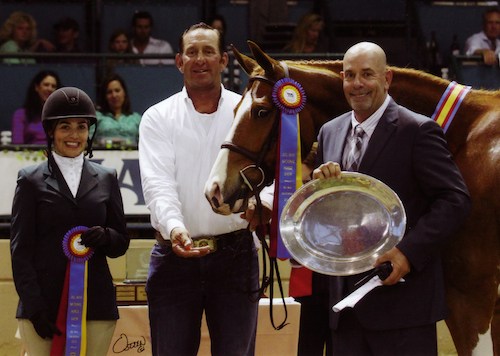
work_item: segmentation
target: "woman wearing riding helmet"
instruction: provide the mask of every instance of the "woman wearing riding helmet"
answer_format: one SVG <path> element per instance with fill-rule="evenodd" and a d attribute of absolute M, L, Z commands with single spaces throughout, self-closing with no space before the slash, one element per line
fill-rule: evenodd
<path fill-rule="evenodd" d="M 92 158 L 92 139 L 89 135 L 89 127 L 97 123 L 94 105 L 88 95 L 78 88 L 66 87 L 57 90 L 49 96 L 42 110 L 42 122 L 47 138 L 47 161 L 20 170 L 13 202 L 11 226 L 11 251 L 14 282 L 20 298 L 16 315 L 22 340 L 30 356 L 37 355 L 50 355 L 64 353 L 64 348 L 74 343 L 72 325 L 66 322 L 68 297 L 67 284 L 70 290 L 75 284 L 86 284 L 81 281 L 74 282 L 73 277 L 67 278 L 66 271 L 76 258 L 70 253 L 88 252 L 86 304 L 81 306 L 82 329 L 81 346 L 90 355 L 106 355 L 112 338 L 118 314 L 112 279 L 106 257 L 114 258 L 124 255 L 129 245 L 121 195 L 115 171 L 84 158 L 88 153 Z M 63 240 L 69 239 L 69 248 L 63 249 Z"/>

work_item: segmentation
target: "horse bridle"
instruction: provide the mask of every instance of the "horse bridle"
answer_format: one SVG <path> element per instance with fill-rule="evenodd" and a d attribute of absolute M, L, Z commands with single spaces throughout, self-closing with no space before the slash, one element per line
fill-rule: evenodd
<path fill-rule="evenodd" d="M 273 126 L 260 151 L 255 153 L 243 147 L 237 145 L 229 141 L 222 142 L 221 149 L 225 148 L 231 151 L 239 154 L 250 160 L 253 163 L 245 167 L 240 170 L 239 173 L 247 187 L 257 195 L 264 185 L 268 185 L 271 184 L 274 178 L 274 167 L 269 167 L 263 162 L 276 134 L 278 129 L 279 120 L 275 120 Z M 256 183 L 252 183 L 250 179 L 249 180 L 246 173 L 251 170 L 257 170 L 261 176 L 261 180 Z M 275 82 L 263 76 L 254 76 L 249 79 L 249 84 L 256 80 L 274 86 Z"/>

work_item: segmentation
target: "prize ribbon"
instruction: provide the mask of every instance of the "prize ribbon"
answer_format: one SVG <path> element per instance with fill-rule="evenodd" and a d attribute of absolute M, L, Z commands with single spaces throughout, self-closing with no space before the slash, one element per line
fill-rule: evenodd
<path fill-rule="evenodd" d="M 295 191 L 302 184 L 300 140 L 300 129 L 298 115 L 305 105 L 306 99 L 305 93 L 301 85 L 297 82 L 290 78 L 284 78 L 275 83 L 272 94 L 273 100 L 276 106 L 280 109 L 281 113 L 278 155 L 276 166 L 275 196 L 273 210 L 273 215 L 271 229 L 271 239 L 270 254 L 276 257 L 285 259 L 291 256 L 282 242 L 278 226 L 280 219 L 281 213 L 287 201 Z"/>
<path fill-rule="evenodd" d="M 82 226 L 78 226 L 69 230 L 65 235 L 63 239 L 62 245 L 64 253 L 68 259 L 68 264 L 65 283 L 61 299 L 57 321 L 58 328 L 63 332 L 62 339 L 55 337 L 52 347 L 51 355 L 78 355 L 82 356 L 86 355 L 86 325 L 87 303 L 87 276 L 88 266 L 87 261 L 93 256 L 93 250 L 84 246 L 80 242 L 81 234 L 89 228 Z"/>

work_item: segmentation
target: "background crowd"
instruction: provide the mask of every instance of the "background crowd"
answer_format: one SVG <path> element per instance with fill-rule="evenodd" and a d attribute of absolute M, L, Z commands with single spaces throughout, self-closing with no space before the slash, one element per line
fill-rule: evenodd
<path fill-rule="evenodd" d="M 114 73 L 117 66 L 130 65 L 155 66 L 162 65 L 173 65 L 174 46 L 155 33 L 155 22 L 152 14 L 147 11 L 137 11 L 131 15 L 129 28 L 118 28 L 111 32 L 107 44 L 107 48 L 103 49 L 107 56 L 101 71 L 98 71 L 95 102 L 103 125 L 96 141 L 97 146 L 116 145 L 137 145 L 137 128 L 142 110 L 133 111 L 132 99 L 127 90 L 125 79 Z M 53 37 L 49 39 L 38 36 L 36 19 L 27 12 L 13 11 L 0 27 L 0 54 L 8 54 L 1 60 L 6 64 L 12 64 L 59 63 L 89 63 L 90 60 L 78 55 L 88 52 L 82 37 L 81 25 L 72 17 L 62 16 L 52 24 Z M 66 83 L 62 83 L 57 74 L 57 70 L 53 70 L 47 80 L 51 81 L 50 86 L 41 76 L 45 70 L 34 76 L 31 83 L 26 83 L 27 91 L 23 106 L 16 109 L 11 118 L 12 144 L 39 144 L 43 139 L 40 118 L 41 108 L 49 93 Z M 319 54 L 337 51 L 342 52 L 342 48 L 335 48 L 336 42 L 328 28 L 328 17 L 324 17 L 319 11 L 307 12 L 298 20 L 288 42 L 281 47 L 281 53 L 306 54 Z M 497 66 L 500 49 L 500 10 L 494 7 L 486 10 L 483 15 L 481 31 L 473 34 L 462 44 L 454 43 L 452 53 L 481 56 L 486 66 Z M 226 87 L 238 92 L 242 91 L 242 81 L 236 60 L 224 68 L 223 83 Z M 438 45 L 433 35 L 428 43 L 431 64 L 428 69 L 437 75 L 441 75 L 442 58 L 437 55 Z M 231 54 L 231 49 L 226 40 L 228 30 L 226 20 L 223 16 L 216 14 L 205 22 L 220 31 L 224 47 Z M 109 89 L 113 82 L 122 89 Z M 44 56 L 52 53 L 62 54 L 64 56 Z M 110 77 L 115 77 L 114 81 L 109 81 Z M 18 58 L 13 54 L 21 54 Z"/>

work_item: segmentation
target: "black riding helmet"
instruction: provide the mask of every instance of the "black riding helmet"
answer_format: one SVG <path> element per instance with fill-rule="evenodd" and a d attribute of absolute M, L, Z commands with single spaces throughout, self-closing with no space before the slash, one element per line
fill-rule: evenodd
<path fill-rule="evenodd" d="M 57 120 L 65 118 L 85 118 L 89 120 L 89 127 L 95 124 L 95 129 L 92 137 L 89 136 L 87 143 L 86 155 L 92 158 L 92 144 L 95 133 L 97 129 L 97 121 L 95 108 L 93 102 L 87 94 L 79 88 L 73 87 L 63 87 L 53 92 L 48 98 L 43 107 L 41 121 L 47 137 L 48 150 L 50 154 L 52 143 L 51 132 L 55 126 Z"/>

